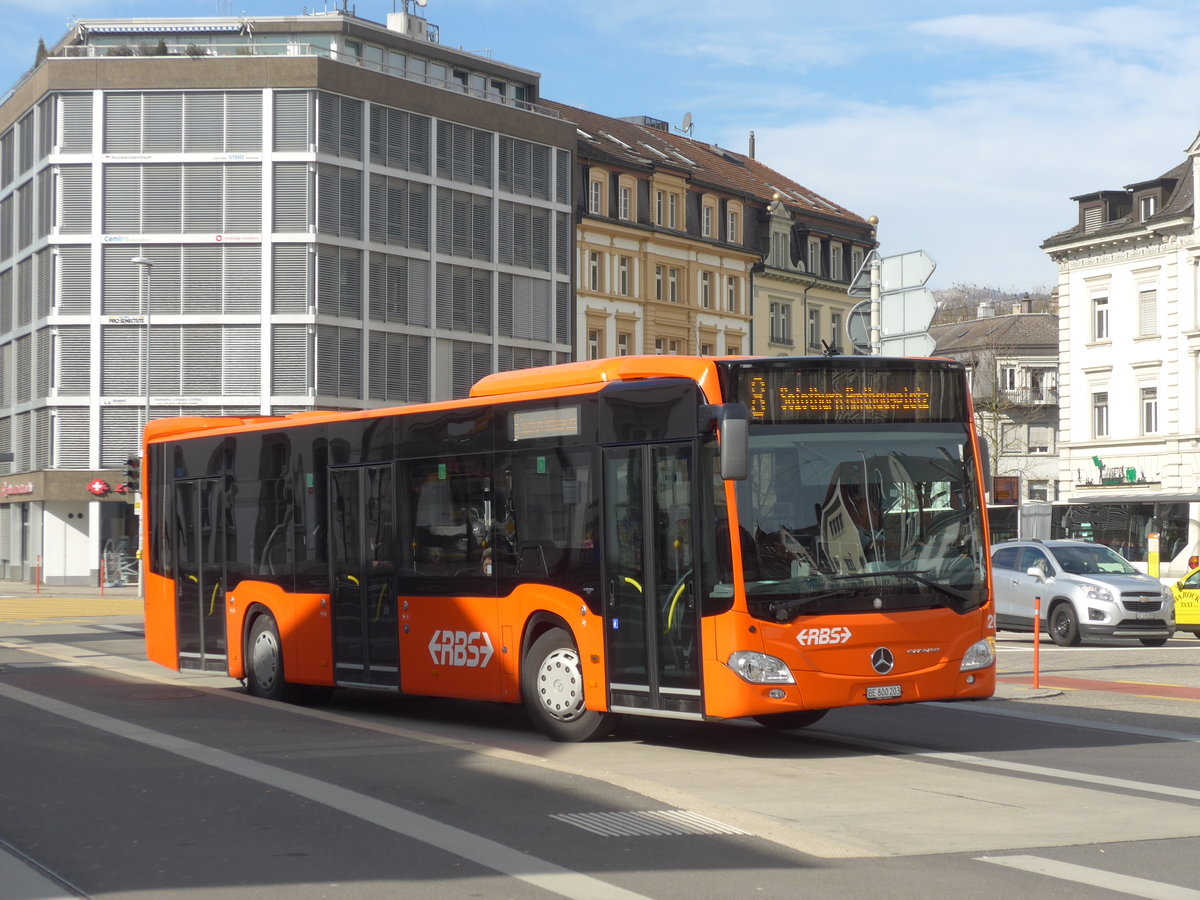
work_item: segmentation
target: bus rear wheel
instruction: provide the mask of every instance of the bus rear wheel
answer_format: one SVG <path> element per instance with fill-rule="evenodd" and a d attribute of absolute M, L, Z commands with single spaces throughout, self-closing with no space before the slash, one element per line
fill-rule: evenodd
<path fill-rule="evenodd" d="M 783 730 L 792 730 L 804 728 L 814 724 L 823 718 L 827 713 L 828 709 L 816 709 L 764 715 L 753 717 L 756 722 L 768 728 Z"/>
<path fill-rule="evenodd" d="M 578 651 L 571 637 L 565 631 L 556 628 L 548 631 L 535 640 L 525 657 L 522 667 L 522 694 L 525 707 L 535 726 L 544 734 L 556 741 L 569 742 L 587 741 L 609 730 L 613 723 L 610 715 L 587 709 L 585 705 L 582 668 Z"/>
<path fill-rule="evenodd" d="M 287 700 L 291 695 L 290 686 L 285 680 L 282 647 L 277 626 L 270 613 L 263 613 L 256 618 L 251 628 L 246 647 L 246 682 L 248 692 L 255 696 L 273 700 Z"/>

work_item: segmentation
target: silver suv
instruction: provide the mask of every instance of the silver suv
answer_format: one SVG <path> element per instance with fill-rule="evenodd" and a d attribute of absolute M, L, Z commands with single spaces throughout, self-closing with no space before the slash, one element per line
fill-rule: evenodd
<path fill-rule="evenodd" d="M 1132 638 L 1148 646 L 1162 646 L 1175 631 L 1174 598 L 1157 579 L 1140 573 L 1118 554 L 1102 544 L 1073 540 L 1006 541 L 992 547 L 993 582 L 998 629 L 1032 632 L 1036 597 L 1041 597 L 1042 626 L 1060 646 L 1078 645 L 1082 639 Z"/>

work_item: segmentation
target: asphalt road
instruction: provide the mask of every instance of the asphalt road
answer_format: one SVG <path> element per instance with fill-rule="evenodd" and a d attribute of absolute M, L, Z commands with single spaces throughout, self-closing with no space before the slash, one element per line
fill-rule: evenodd
<path fill-rule="evenodd" d="M 173 673 L 143 661 L 137 615 L 48 614 L 0 601 L 0 898 L 291 897 L 728 897 L 752 893 L 830 897 L 926 897 L 938 891 L 975 899 L 1024 896 L 1200 898 L 1200 788 L 1194 776 L 1200 738 L 1200 640 L 1181 636 L 1162 648 L 1041 646 L 1035 688 L 1031 637 L 1002 636 L 998 698 L 984 702 L 833 711 L 812 730 L 780 734 L 747 722 L 703 724 L 634 719 L 609 740 L 579 745 L 549 743 L 529 726 L 519 708 L 345 692 L 321 708 L 288 706 L 252 699 L 222 676 Z"/>

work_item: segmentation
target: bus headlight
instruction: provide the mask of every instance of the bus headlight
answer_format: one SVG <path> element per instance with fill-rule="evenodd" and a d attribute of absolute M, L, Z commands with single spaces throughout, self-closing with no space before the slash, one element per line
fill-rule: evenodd
<path fill-rule="evenodd" d="M 960 671 L 970 671 L 985 668 L 993 665 L 996 661 L 995 638 L 990 636 L 972 645 L 966 652 L 960 667 Z"/>
<path fill-rule="evenodd" d="M 730 655 L 727 664 L 735 673 L 745 681 L 752 684 L 772 684 L 776 683 L 795 684 L 794 678 L 785 663 L 779 658 L 753 651 L 737 651 Z"/>

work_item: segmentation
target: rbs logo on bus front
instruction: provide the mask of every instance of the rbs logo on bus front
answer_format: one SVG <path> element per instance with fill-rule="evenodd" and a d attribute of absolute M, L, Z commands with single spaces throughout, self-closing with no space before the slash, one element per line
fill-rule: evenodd
<path fill-rule="evenodd" d="M 447 629 L 435 631 L 428 646 L 433 662 L 438 665 L 473 668 L 482 668 L 487 666 L 494 652 L 489 636 L 486 632 L 474 632 L 456 631 Z"/>

